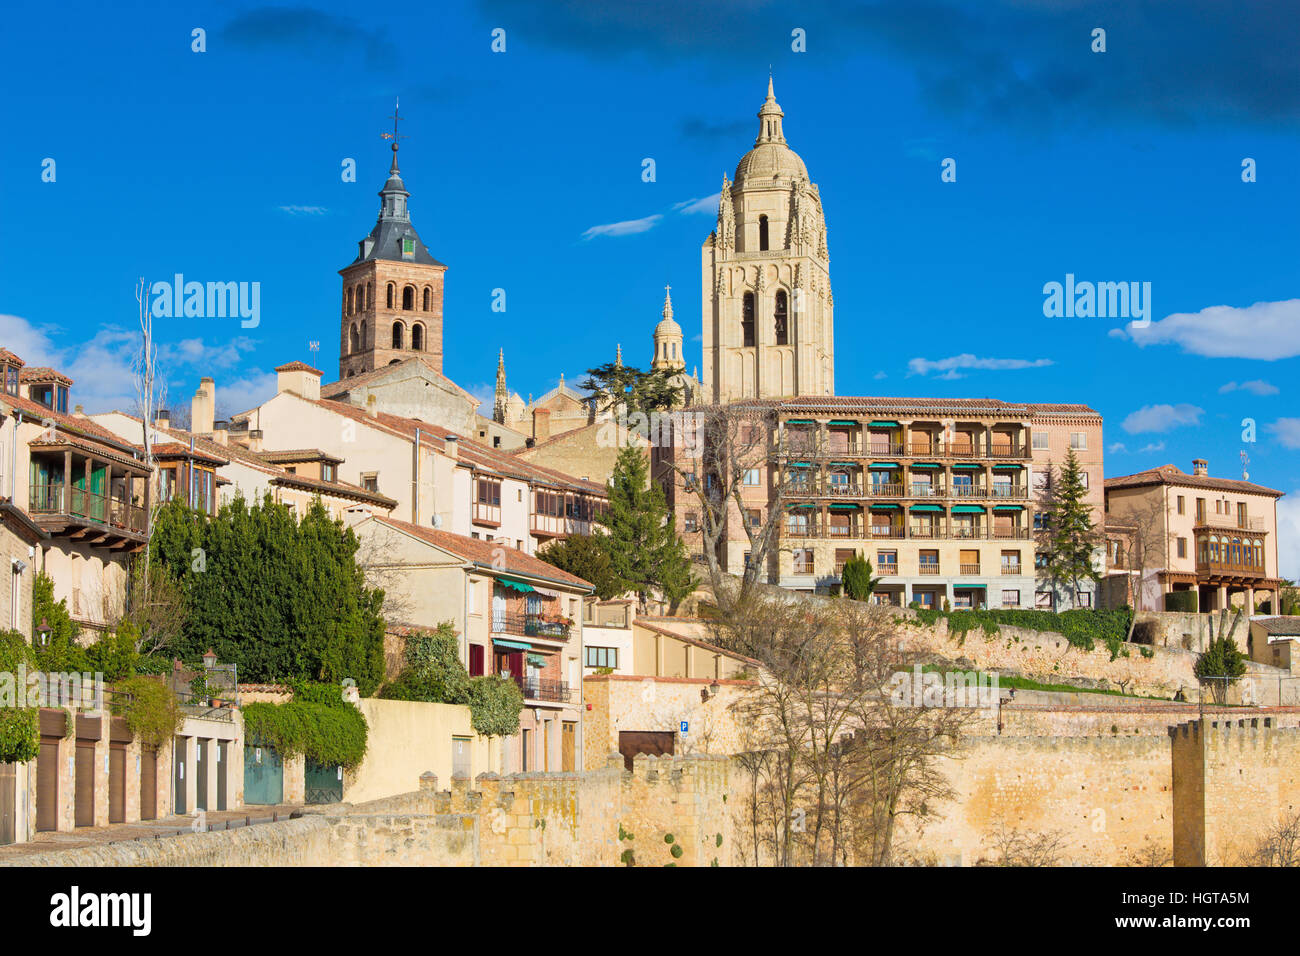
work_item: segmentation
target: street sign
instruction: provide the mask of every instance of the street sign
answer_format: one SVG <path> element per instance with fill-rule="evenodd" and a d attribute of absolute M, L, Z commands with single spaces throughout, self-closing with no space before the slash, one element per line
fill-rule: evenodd
<path fill-rule="evenodd" d="M 680 721 L 680 733 L 684 735 L 688 734 L 688 729 L 689 725 L 688 721 Z"/>

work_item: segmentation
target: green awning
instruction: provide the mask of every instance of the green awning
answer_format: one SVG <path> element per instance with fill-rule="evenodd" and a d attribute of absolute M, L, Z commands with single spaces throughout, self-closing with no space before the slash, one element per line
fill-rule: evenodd
<path fill-rule="evenodd" d="M 870 509 L 874 511 L 883 510 L 897 510 L 901 509 L 901 505 L 895 504 L 872 504 Z"/>
<path fill-rule="evenodd" d="M 857 420 L 830 420 L 827 424 L 837 426 L 856 426 L 860 424 Z"/>
<path fill-rule="evenodd" d="M 941 506 L 929 504 L 922 504 L 918 505 L 913 505 L 909 510 L 913 512 L 941 512 L 944 510 Z"/>
<path fill-rule="evenodd" d="M 1018 505 L 996 505 L 994 508 L 995 511 L 1003 511 L 1018 512 L 1024 510 L 1022 506 Z"/>
<path fill-rule="evenodd" d="M 892 469 L 901 467 L 900 463 L 874 462 L 868 467 L 874 469 L 886 469 L 884 468 Z"/>
<path fill-rule="evenodd" d="M 535 591 L 533 587 L 525 582 L 506 577 L 500 577 L 496 579 L 498 583 L 505 587 L 516 591 L 520 593 L 531 593 Z"/>
<path fill-rule="evenodd" d="M 1014 470 L 1018 471 L 1023 469 L 1025 466 L 1018 464 L 998 464 L 993 466 L 994 470 Z M 959 468 L 963 466 L 955 466 Z"/>
<path fill-rule="evenodd" d="M 829 505 L 829 510 L 858 510 L 861 506 L 854 504 L 844 504 L 834 503 Z"/>
<path fill-rule="evenodd" d="M 788 506 L 788 510 L 805 510 L 814 509 L 816 506 L 810 503 L 805 504 L 797 504 Z"/>
<path fill-rule="evenodd" d="M 493 642 L 496 646 L 503 647 L 513 650 L 526 651 L 531 651 L 531 645 L 527 643 L 513 641 L 497 638 L 493 638 Z"/>
<path fill-rule="evenodd" d="M 791 419 L 786 422 L 787 425 L 814 425 L 816 421 L 810 420 L 797 420 Z"/>
<path fill-rule="evenodd" d="M 894 421 L 873 421 L 869 423 L 869 427 L 887 427 L 891 428 L 900 427 L 898 422 Z"/>
<path fill-rule="evenodd" d="M 952 513 L 977 513 L 982 514 L 985 510 L 982 506 L 968 505 L 956 505 L 951 508 Z"/>
<path fill-rule="evenodd" d="M 963 583 L 961 584 L 953 584 L 954 590 L 973 589 L 987 589 L 987 584 L 969 584 Z"/>
<path fill-rule="evenodd" d="M 796 462 L 791 462 L 793 463 L 788 463 L 788 467 L 799 468 L 807 468 L 812 467 L 810 463 Z"/>
<path fill-rule="evenodd" d="M 914 463 L 910 466 L 913 468 L 932 469 L 937 469 L 941 467 L 941 465 L 934 463 Z"/>
<path fill-rule="evenodd" d="M 982 470 L 983 466 L 978 464 L 966 463 L 959 463 L 952 466 L 955 469 L 959 469 Z"/>
<path fill-rule="evenodd" d="M 532 666 L 540 668 L 546 666 L 546 660 L 544 656 L 530 653 L 527 657 L 527 663 Z"/>
<path fill-rule="evenodd" d="M 845 467 L 858 467 L 858 463 L 854 462 L 834 461 L 829 463 L 830 466 Z"/>

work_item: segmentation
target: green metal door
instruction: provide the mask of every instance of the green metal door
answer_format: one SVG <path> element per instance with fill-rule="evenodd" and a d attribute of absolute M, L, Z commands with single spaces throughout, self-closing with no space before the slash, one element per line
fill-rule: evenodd
<path fill-rule="evenodd" d="M 283 765 L 279 754 L 274 748 L 263 746 L 245 745 L 245 788 L 244 800 L 245 804 L 264 805 L 277 805 L 283 802 Z"/>
<path fill-rule="evenodd" d="M 305 796 L 307 804 L 321 804 L 342 802 L 343 793 L 342 768 L 336 765 L 330 766 L 319 764 L 307 757 L 305 764 Z"/>

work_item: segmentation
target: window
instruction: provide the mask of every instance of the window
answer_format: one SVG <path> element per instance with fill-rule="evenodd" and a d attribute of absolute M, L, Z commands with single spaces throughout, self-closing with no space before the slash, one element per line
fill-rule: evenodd
<path fill-rule="evenodd" d="M 760 215 L 759 220 L 759 251 L 767 251 L 769 247 L 769 234 L 768 217 L 765 215 Z"/>
<path fill-rule="evenodd" d="M 404 238 L 401 240 L 402 246 L 402 254 L 404 257 L 413 256 L 415 251 L 415 246 L 414 239 L 410 238 Z"/>
<path fill-rule="evenodd" d="M 1079 608 L 1091 608 L 1093 605 L 1093 593 L 1089 591 L 1080 591 L 1075 598 L 1075 606 Z"/>
<path fill-rule="evenodd" d="M 795 549 L 793 553 L 793 574 L 810 574 L 814 573 L 814 554 L 813 549 L 807 548 L 805 549 Z M 748 564 L 748 553 L 746 559 Z"/>
<path fill-rule="evenodd" d="M 877 566 L 876 570 L 878 574 L 897 574 L 897 551 L 877 551 Z"/>
<path fill-rule="evenodd" d="M 1070 435 L 1070 447 L 1074 450 L 1087 450 L 1087 437 L 1085 432 L 1072 432 Z"/>
<path fill-rule="evenodd" d="M 1185 496 L 1181 495 L 1177 495 L 1177 514 L 1181 515 L 1185 514 Z"/>
<path fill-rule="evenodd" d="M 788 304 L 787 295 L 784 290 L 777 290 L 775 297 L 774 321 L 775 325 L 775 339 L 777 345 L 788 345 Z"/>
<path fill-rule="evenodd" d="M 1206 511 L 1206 499 L 1202 498 L 1196 498 L 1196 520 L 1199 522 L 1204 522 Z"/>
<path fill-rule="evenodd" d="M 618 668 L 618 648 L 606 647 L 586 646 L 584 650 L 584 665 L 588 667 L 613 668 Z"/>
<path fill-rule="evenodd" d="M 937 550 L 921 550 L 918 555 L 919 570 L 921 574 L 939 574 L 939 554 Z"/>
<path fill-rule="evenodd" d="M 378 488 L 377 473 L 363 473 L 361 476 L 361 484 L 364 489 L 371 492 L 378 492 Z"/>
<path fill-rule="evenodd" d="M 752 468 L 745 472 L 743 480 L 744 485 L 749 486 L 757 486 L 761 484 L 760 471 L 758 468 Z"/>
<path fill-rule="evenodd" d="M 1001 551 L 1001 569 L 1003 574 L 1020 574 L 1021 556 L 1019 551 Z"/>
<path fill-rule="evenodd" d="M 1087 471 L 1081 470 L 1079 473 L 1080 482 L 1082 488 L 1087 489 L 1089 488 L 1089 476 Z"/>
<path fill-rule="evenodd" d="M 501 482 L 478 479 L 477 484 L 477 501 L 481 504 L 491 506 L 501 506 Z"/>
<path fill-rule="evenodd" d="M 1051 610 L 1054 606 L 1054 596 L 1052 592 L 1048 591 L 1037 591 L 1035 594 L 1035 608 L 1040 609 Z"/>
<path fill-rule="evenodd" d="M 332 463 L 322 463 L 321 471 L 322 480 L 333 482 L 337 480 L 337 466 Z"/>
<path fill-rule="evenodd" d="M 176 480 L 176 472 L 175 468 L 165 468 L 160 470 L 159 474 L 160 490 L 160 498 L 162 502 L 168 502 L 175 496 Z"/>
<path fill-rule="evenodd" d="M 1044 554 L 1035 554 L 1035 568 L 1041 570 L 1047 569 L 1048 564 L 1048 557 Z"/>
<path fill-rule="evenodd" d="M 1049 526 L 1049 515 L 1044 512 L 1035 512 L 1034 517 L 1034 531 L 1040 531 L 1047 530 Z"/>
<path fill-rule="evenodd" d="M 935 591 L 931 590 L 916 590 L 913 595 L 913 599 L 924 609 L 935 609 L 937 602 L 937 595 Z"/>
<path fill-rule="evenodd" d="M 386 289 L 386 298 L 387 308 L 392 309 L 394 306 L 394 302 L 395 288 L 393 284 L 389 282 Z"/>
<path fill-rule="evenodd" d="M 424 346 L 423 326 L 417 324 L 413 326 L 411 336 L 411 348 L 418 351 L 423 350 Z"/>
<path fill-rule="evenodd" d="M 392 327 L 392 348 L 399 349 L 403 348 L 403 325 L 399 322 L 395 322 Z"/>
<path fill-rule="evenodd" d="M 1020 590 L 1003 589 L 1002 592 L 1002 607 L 1018 607 L 1020 603 Z"/>
<path fill-rule="evenodd" d="M 1049 434 L 1045 431 L 1034 431 L 1032 437 L 1032 448 L 1035 450 L 1047 450 L 1049 447 Z"/>
<path fill-rule="evenodd" d="M 415 292 L 414 288 L 410 286 L 406 286 L 403 290 L 403 295 L 402 306 L 403 310 L 409 311 L 414 309 L 414 298 Z"/>
<path fill-rule="evenodd" d="M 747 521 L 751 529 L 758 530 L 762 524 L 762 514 L 761 509 L 749 509 L 746 513 Z"/>
<path fill-rule="evenodd" d="M 1177 556 L 1180 558 L 1187 558 L 1187 539 L 1185 538 L 1181 537 L 1177 539 Z"/>
<path fill-rule="evenodd" d="M 742 340 L 745 347 L 754 347 L 754 293 L 746 292 L 743 297 L 742 316 Z"/>
<path fill-rule="evenodd" d="M 429 288 L 425 287 L 423 291 L 423 311 L 429 311 L 430 309 L 431 293 Z"/>

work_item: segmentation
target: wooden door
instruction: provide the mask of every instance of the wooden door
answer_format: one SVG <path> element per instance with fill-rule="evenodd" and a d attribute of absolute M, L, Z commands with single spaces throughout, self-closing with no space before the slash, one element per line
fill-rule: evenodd
<path fill-rule="evenodd" d="M 173 781 L 174 807 L 173 812 L 177 814 L 183 814 L 187 813 L 186 790 L 187 769 L 186 764 L 188 738 L 175 737 L 173 748 L 174 758 Z"/>
<path fill-rule="evenodd" d="M 138 757 L 140 772 L 140 815 L 142 820 L 153 820 L 157 818 L 157 752 L 153 750 L 142 750 Z"/>
<path fill-rule="evenodd" d="M 93 742 L 77 740 L 75 752 L 75 826 L 80 827 L 93 826 L 95 821 L 95 747 Z"/>
<path fill-rule="evenodd" d="M 658 756 L 666 754 L 671 755 L 675 752 L 675 732 L 630 731 L 619 731 L 619 752 L 624 756 L 625 768 L 629 771 L 633 769 L 633 758 L 640 754 L 648 754 Z"/>
<path fill-rule="evenodd" d="M 16 765 L 11 763 L 0 763 L 0 845 L 7 845 L 16 842 L 17 802 L 17 782 Z"/>
<path fill-rule="evenodd" d="M 201 738 L 196 741 L 196 751 L 194 765 L 194 773 L 196 780 L 196 809 L 206 811 L 208 807 L 207 793 L 209 753 L 208 748 L 210 740 L 205 738 Z"/>
<path fill-rule="evenodd" d="M 109 823 L 125 823 L 126 767 L 126 744 L 113 741 L 110 745 L 109 760 Z"/>
<path fill-rule="evenodd" d="M 229 754 L 229 741 L 219 739 L 216 743 L 216 761 L 215 765 L 216 781 L 216 810 L 221 811 L 228 809 L 227 781 L 229 770 L 228 764 Z"/>
<path fill-rule="evenodd" d="M 576 748 L 576 721 L 563 721 L 562 726 L 562 772 L 574 772 L 576 768 L 575 764 Z"/>

